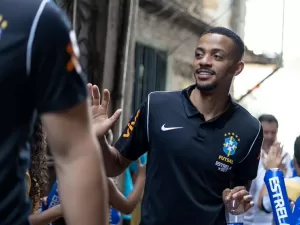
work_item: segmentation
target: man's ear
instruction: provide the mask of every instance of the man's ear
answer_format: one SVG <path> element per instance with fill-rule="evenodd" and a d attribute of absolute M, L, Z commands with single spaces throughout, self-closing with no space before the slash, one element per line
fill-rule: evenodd
<path fill-rule="evenodd" d="M 234 71 L 234 76 L 237 76 L 243 71 L 244 67 L 244 62 L 243 61 L 239 61 L 236 66 L 235 73 Z"/>

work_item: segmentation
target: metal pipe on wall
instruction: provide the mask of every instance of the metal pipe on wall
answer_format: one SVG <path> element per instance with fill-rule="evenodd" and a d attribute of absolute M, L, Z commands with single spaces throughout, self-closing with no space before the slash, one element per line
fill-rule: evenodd
<path fill-rule="evenodd" d="M 120 36 L 120 40 L 119 45 L 121 48 L 121 54 L 120 56 L 121 60 L 119 64 L 115 64 L 118 66 L 117 73 L 115 77 L 113 93 L 114 99 L 113 105 L 112 109 L 115 110 L 122 107 L 123 111 L 122 116 L 116 125 L 113 130 L 114 137 L 119 137 L 122 131 L 131 115 L 132 88 L 134 80 L 133 79 L 134 75 L 133 74 L 134 52 L 135 42 L 135 29 L 137 16 L 138 6 L 138 0 L 125 0 L 123 5 L 122 32 Z"/>
<path fill-rule="evenodd" d="M 77 11 L 78 1 L 76 0 L 74 0 L 73 6 L 73 10 L 72 23 L 74 31 L 76 32 L 76 23 L 77 19 L 76 21 L 77 15 Z"/>
<path fill-rule="evenodd" d="M 114 88 L 112 92 L 112 96 L 114 101 L 112 103 L 112 110 L 115 110 L 119 108 L 123 108 L 123 112 L 117 124 L 114 126 L 113 130 L 114 142 L 121 135 L 122 131 L 131 115 L 132 92 L 134 80 L 134 75 L 133 71 L 134 65 L 135 31 L 135 27 L 138 9 L 138 0 L 124 0 L 122 10 L 123 8 L 123 18 L 121 18 L 123 22 L 122 31 L 118 43 L 121 48 L 120 55 L 121 61 L 116 63 L 117 67 L 115 77 L 113 82 Z M 124 176 L 118 176 L 118 186 L 123 193 L 124 189 Z"/>
<path fill-rule="evenodd" d="M 235 101 L 240 102 L 249 95 L 256 89 L 260 87 L 260 85 L 266 81 L 275 74 L 276 74 L 277 71 L 283 67 L 283 61 L 284 43 L 284 38 L 285 20 L 285 7 L 286 3 L 285 0 L 282 0 L 282 22 L 281 27 L 282 31 L 281 42 L 281 48 L 280 59 L 276 66 L 276 68 L 269 74 L 259 82 L 253 87 L 250 89 L 243 95 L 238 99 Z"/>

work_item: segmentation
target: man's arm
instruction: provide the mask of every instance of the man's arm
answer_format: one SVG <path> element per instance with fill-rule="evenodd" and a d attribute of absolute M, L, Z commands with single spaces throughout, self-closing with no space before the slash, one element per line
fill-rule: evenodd
<path fill-rule="evenodd" d="M 32 102 L 41 116 L 42 122 L 45 128 L 52 153 L 54 157 L 58 179 L 61 202 L 65 218 L 68 224 L 77 225 L 87 224 L 91 225 L 108 224 L 108 209 L 107 186 L 100 148 L 97 141 L 96 136 L 91 127 L 91 118 L 87 101 L 86 77 L 82 72 L 79 63 L 79 50 L 76 42 L 75 33 L 71 30 L 71 26 L 63 12 L 56 7 L 50 0 L 36 17 L 37 25 L 32 27 L 31 34 L 35 34 L 29 40 L 27 55 L 27 64 L 28 78 L 32 95 Z"/>
<path fill-rule="evenodd" d="M 98 87 L 95 85 L 88 84 L 89 94 L 91 99 L 94 124 L 93 126 L 97 134 L 100 134 L 99 141 L 101 146 L 104 159 L 107 176 L 112 177 L 120 175 L 132 162 L 136 160 L 148 150 L 147 120 L 147 101 L 143 102 L 140 107 L 135 113 L 124 130 L 114 147 L 109 145 L 106 139 L 103 135 L 103 131 L 98 127 L 98 123 L 105 123 L 111 119 L 107 119 L 107 107 L 109 103 L 110 95 L 108 90 L 103 90 L 103 98 L 100 102 L 100 93 Z"/>
<path fill-rule="evenodd" d="M 260 125 L 259 129 L 256 134 L 254 138 L 253 142 L 247 154 L 244 159 L 240 162 L 235 171 L 235 177 L 231 182 L 231 188 L 233 188 L 239 186 L 243 186 L 249 191 L 250 189 L 252 180 L 257 176 L 258 167 L 259 163 L 261 149 L 263 138 L 263 131 L 261 125 Z"/>
<path fill-rule="evenodd" d="M 114 147 L 109 145 L 105 137 L 103 137 L 98 139 L 101 147 L 105 165 L 106 171 L 108 177 L 114 177 L 120 175 L 132 162 L 132 161 L 122 156 L 120 152 Z"/>

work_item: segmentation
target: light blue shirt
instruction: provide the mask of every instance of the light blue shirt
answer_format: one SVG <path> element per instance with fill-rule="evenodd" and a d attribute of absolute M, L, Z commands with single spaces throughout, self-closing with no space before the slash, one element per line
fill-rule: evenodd
<path fill-rule="evenodd" d="M 127 198 L 129 196 L 133 189 L 133 183 L 131 175 L 131 172 L 136 173 L 138 172 L 138 161 L 134 161 L 125 171 L 124 176 L 124 196 Z M 142 164 L 146 164 L 147 158 L 147 153 L 146 153 L 140 157 L 141 162 Z M 123 219 L 131 220 L 131 215 L 123 215 Z"/>

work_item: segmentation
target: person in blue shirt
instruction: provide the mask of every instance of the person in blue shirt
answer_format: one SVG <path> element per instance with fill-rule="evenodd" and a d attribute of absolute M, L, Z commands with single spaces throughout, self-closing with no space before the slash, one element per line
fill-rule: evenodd
<path fill-rule="evenodd" d="M 124 175 L 124 194 L 127 198 L 133 190 L 135 185 L 137 186 L 139 185 L 138 181 L 139 171 L 139 165 L 138 161 L 135 161 L 125 170 Z M 129 225 L 132 219 L 132 215 L 130 214 L 124 214 L 123 217 L 123 225 Z M 146 164 L 147 158 L 147 153 L 146 153 L 139 158 L 141 164 L 144 165 Z"/>
<path fill-rule="evenodd" d="M 132 213 L 132 212 L 141 198 L 144 190 L 145 180 L 145 176 L 146 166 L 144 165 L 139 161 L 138 164 L 138 173 L 134 188 L 132 188 L 132 191 L 127 196 L 122 194 L 121 192 L 117 187 L 115 183 L 112 178 L 108 178 L 108 180 L 109 202 L 110 206 L 124 214 L 128 214 Z"/>
<path fill-rule="evenodd" d="M 290 162 L 290 166 L 292 170 L 292 177 L 297 177 L 298 175 L 294 165 L 294 161 L 293 158 Z"/>
<path fill-rule="evenodd" d="M 290 200 L 293 204 L 300 195 L 300 136 L 298 136 L 295 141 L 294 146 L 294 152 L 293 165 L 295 169 L 297 175 L 289 178 L 285 178 L 285 184 L 289 200 Z M 272 150 L 271 148 L 270 153 L 269 153 L 265 163 L 266 169 L 277 168 L 279 167 L 284 157 L 282 156 L 281 155 L 279 149 L 273 148 Z M 269 196 L 267 190 L 266 186 L 264 185 L 260 193 L 258 204 L 258 207 L 262 210 L 268 213 L 272 213 L 272 208 Z"/>
<path fill-rule="evenodd" d="M 31 154 L 30 167 L 28 173 L 26 173 L 27 185 L 27 189 L 29 197 L 31 202 L 32 208 L 31 214 L 29 216 L 29 220 L 32 225 L 48 225 L 59 218 L 63 216 L 62 210 L 60 204 L 53 207 L 42 212 L 40 210 L 41 202 L 41 198 L 44 205 L 46 201 L 44 197 L 46 190 L 48 176 L 47 159 L 46 160 L 47 150 L 46 135 L 43 131 L 41 120 L 38 119 L 35 124 L 31 141 Z"/>
<path fill-rule="evenodd" d="M 131 171 L 133 171 L 136 176 L 134 182 L 135 184 L 133 188 L 133 183 L 129 169 L 125 171 L 125 177 L 124 183 L 125 185 L 124 190 L 124 194 L 119 191 L 116 183 L 116 179 L 112 178 L 108 178 L 109 203 L 110 207 L 110 225 L 118 224 L 121 219 L 120 217 L 120 213 L 124 214 L 123 220 L 125 216 L 129 225 L 130 223 L 131 217 L 130 215 L 136 207 L 142 196 L 144 190 L 145 180 L 146 165 L 146 160 L 145 155 L 144 157 L 140 157 L 140 159 L 134 162 L 131 167 Z M 106 137 L 108 143 L 112 144 L 113 140 L 113 134 L 110 129 Z M 126 225 L 126 221 L 125 223 L 122 224 Z"/>

